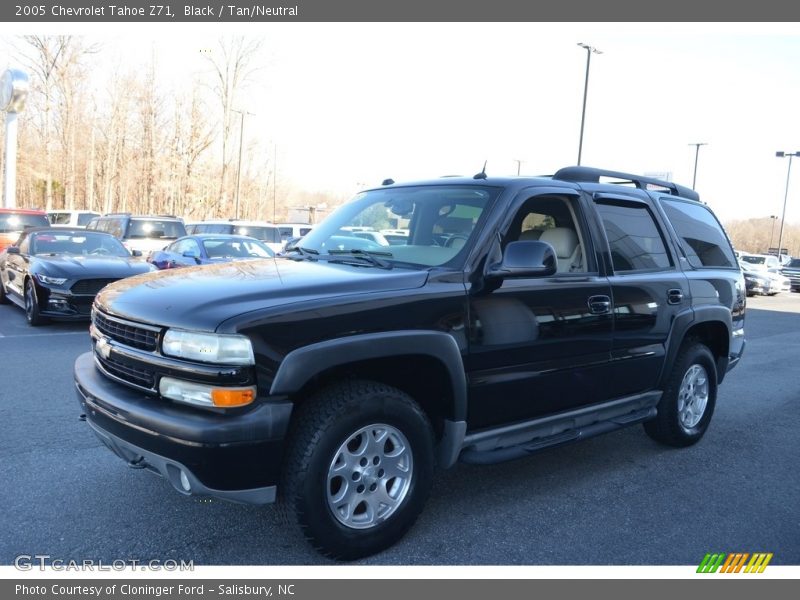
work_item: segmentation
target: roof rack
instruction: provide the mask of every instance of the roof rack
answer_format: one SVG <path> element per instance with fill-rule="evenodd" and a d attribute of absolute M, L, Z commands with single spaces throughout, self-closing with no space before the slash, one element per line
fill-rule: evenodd
<path fill-rule="evenodd" d="M 575 166 L 560 169 L 551 178 L 574 182 L 588 182 L 601 183 L 600 178 L 605 177 L 616 180 L 604 183 L 618 184 L 632 184 L 636 187 L 643 190 L 650 190 L 656 188 L 669 194 L 700 202 L 700 198 L 697 192 L 687 187 L 671 182 L 627 173 L 587 167 Z"/>

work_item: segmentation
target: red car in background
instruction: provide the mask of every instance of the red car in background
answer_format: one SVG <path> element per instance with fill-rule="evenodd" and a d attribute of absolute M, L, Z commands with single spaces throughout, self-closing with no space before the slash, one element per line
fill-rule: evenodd
<path fill-rule="evenodd" d="M 50 223 L 48 219 L 45 211 L 40 210 L 0 208 L 0 251 L 2 251 L 7 247 L 14 244 L 24 230 L 34 227 L 49 227 Z"/>

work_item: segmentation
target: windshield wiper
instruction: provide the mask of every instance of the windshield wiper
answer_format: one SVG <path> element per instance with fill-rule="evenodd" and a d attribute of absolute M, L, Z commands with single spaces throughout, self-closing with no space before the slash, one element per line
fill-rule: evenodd
<path fill-rule="evenodd" d="M 386 251 L 372 251 L 360 249 L 340 250 L 336 249 L 328 250 L 328 254 L 338 257 L 335 259 L 329 259 L 329 262 L 342 262 L 339 258 L 354 258 L 364 260 L 377 267 L 387 269 L 393 269 L 392 263 L 377 257 L 393 257 L 393 253 Z"/>
<path fill-rule="evenodd" d="M 287 255 L 292 252 L 296 252 L 301 255 L 297 257 L 288 257 L 290 258 L 300 260 L 307 259 L 312 260 L 316 260 L 320 252 L 314 249 L 296 246 L 286 251 Z"/>

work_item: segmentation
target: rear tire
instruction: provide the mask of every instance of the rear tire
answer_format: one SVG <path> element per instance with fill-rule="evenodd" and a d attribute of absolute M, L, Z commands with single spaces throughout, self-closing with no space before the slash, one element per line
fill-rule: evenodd
<path fill-rule="evenodd" d="M 713 355 L 707 346 L 694 340 L 687 340 L 680 349 L 657 409 L 658 413 L 654 419 L 643 424 L 646 433 L 653 439 L 663 444 L 675 447 L 685 447 L 697 443 L 704 435 L 709 425 L 715 407 L 717 392 L 717 371 Z"/>
<path fill-rule="evenodd" d="M 361 379 L 337 383 L 320 391 L 297 409 L 297 416 L 291 431 L 283 473 L 279 506 L 282 511 L 292 513 L 306 538 L 322 554 L 335 559 L 352 560 L 382 551 L 397 542 L 411 527 L 421 512 L 430 490 L 433 475 L 434 435 L 430 422 L 420 407 L 406 393 L 384 384 Z"/>

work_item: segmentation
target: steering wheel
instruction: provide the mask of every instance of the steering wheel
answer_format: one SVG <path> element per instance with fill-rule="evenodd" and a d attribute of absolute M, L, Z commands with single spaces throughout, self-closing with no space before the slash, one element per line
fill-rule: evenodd
<path fill-rule="evenodd" d="M 90 255 L 106 255 L 111 254 L 109 250 L 103 247 L 98 247 L 89 252 Z"/>

